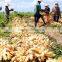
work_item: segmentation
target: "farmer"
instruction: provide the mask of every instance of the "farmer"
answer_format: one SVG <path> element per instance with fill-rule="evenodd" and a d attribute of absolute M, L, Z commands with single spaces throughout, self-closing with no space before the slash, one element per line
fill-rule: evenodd
<path fill-rule="evenodd" d="M 42 0 L 38 0 L 36 6 L 35 11 L 36 9 L 35 13 L 34 18 L 35 16 L 35 27 L 36 27 L 38 22 L 41 17 L 45 25 L 45 22 L 43 18 L 43 15 L 40 14 L 41 9 L 41 5 L 40 4 Z"/>
<path fill-rule="evenodd" d="M 6 15 L 5 14 L 6 18 L 6 23 L 8 23 L 10 14 L 10 11 L 13 11 L 13 9 L 9 9 L 9 5 L 8 3 L 5 7 L 5 11 Z"/>
<path fill-rule="evenodd" d="M 47 3 L 45 6 L 45 18 L 47 23 L 50 22 L 49 20 L 50 16 L 49 18 L 50 9 Z"/>
<path fill-rule="evenodd" d="M 59 3 L 55 3 L 55 5 L 52 10 L 53 18 L 54 21 L 57 22 L 59 21 L 59 18 L 61 18 L 61 14 L 59 5 L 57 4 Z"/>

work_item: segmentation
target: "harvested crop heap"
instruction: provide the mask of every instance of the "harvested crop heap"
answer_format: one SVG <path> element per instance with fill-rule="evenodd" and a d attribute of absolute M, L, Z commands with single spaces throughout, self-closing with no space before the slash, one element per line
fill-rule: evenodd
<path fill-rule="evenodd" d="M 55 55 L 53 51 L 50 50 L 50 46 L 51 46 L 53 42 L 50 42 L 49 38 L 46 36 L 42 34 L 38 34 L 34 32 L 36 31 L 32 30 L 31 26 L 30 28 L 25 21 L 20 19 L 21 18 L 15 17 L 17 18 L 13 18 L 15 19 L 11 22 L 13 22 L 12 27 L 12 32 L 9 39 L 10 41 L 10 43 L 2 44 L 0 46 L 0 58 L 1 62 L 8 62 L 6 61 L 11 62 L 58 62 L 56 61 L 60 62 L 58 60 L 54 59 Z"/>

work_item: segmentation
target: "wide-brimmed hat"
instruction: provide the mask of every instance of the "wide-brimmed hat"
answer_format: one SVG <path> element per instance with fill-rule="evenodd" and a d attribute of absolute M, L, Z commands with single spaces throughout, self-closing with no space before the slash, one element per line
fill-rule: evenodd
<path fill-rule="evenodd" d="M 5 6 L 9 6 L 11 4 L 5 3 Z"/>

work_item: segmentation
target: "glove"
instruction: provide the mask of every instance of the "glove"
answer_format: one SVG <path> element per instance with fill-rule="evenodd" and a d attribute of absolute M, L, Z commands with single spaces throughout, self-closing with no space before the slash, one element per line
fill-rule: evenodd
<path fill-rule="evenodd" d="M 11 9 L 11 11 L 14 11 L 14 9 Z"/>

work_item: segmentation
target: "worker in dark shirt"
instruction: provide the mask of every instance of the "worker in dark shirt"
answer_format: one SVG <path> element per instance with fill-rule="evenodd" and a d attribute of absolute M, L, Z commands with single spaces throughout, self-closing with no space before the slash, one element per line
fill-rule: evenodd
<path fill-rule="evenodd" d="M 34 14 L 35 20 L 35 27 L 36 27 L 38 22 L 41 17 L 44 23 L 45 26 L 45 22 L 43 17 L 44 16 L 40 14 L 40 11 L 43 11 L 41 9 L 41 5 L 40 4 L 42 0 L 38 0 L 36 5 L 35 8 L 35 16 Z"/>
<path fill-rule="evenodd" d="M 13 11 L 13 9 L 9 9 L 9 5 L 7 4 L 5 7 L 5 12 L 6 16 L 5 14 L 6 18 L 6 21 L 4 22 L 8 23 L 10 14 L 10 11 Z"/>

